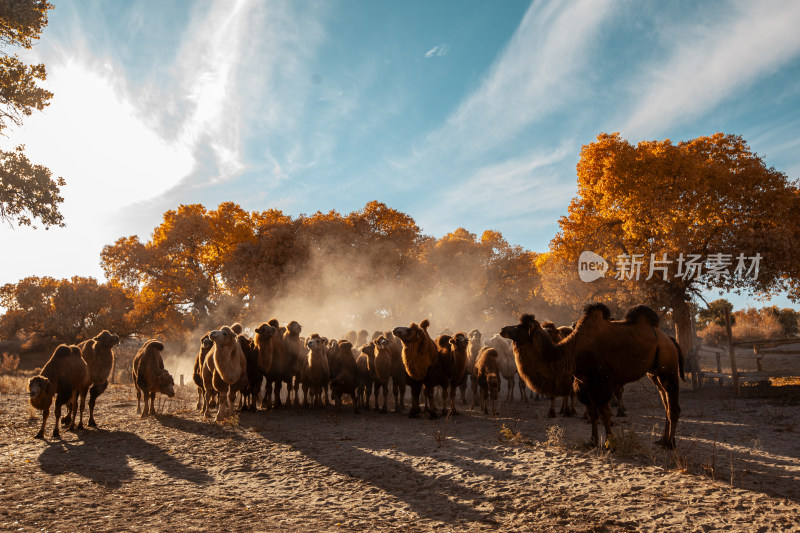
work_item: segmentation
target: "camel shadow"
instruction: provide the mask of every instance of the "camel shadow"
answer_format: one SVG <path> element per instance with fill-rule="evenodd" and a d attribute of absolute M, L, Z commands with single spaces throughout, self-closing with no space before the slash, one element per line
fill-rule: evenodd
<path fill-rule="evenodd" d="M 185 465 L 158 446 L 143 439 L 136 434 L 124 431 L 103 432 L 78 433 L 80 440 L 76 442 L 50 441 L 38 458 L 42 471 L 51 475 L 61 475 L 67 473 L 73 473 L 106 487 L 117 488 L 124 482 L 132 480 L 136 474 L 130 463 L 131 458 L 151 464 L 172 479 L 186 481 L 199 485 L 207 485 L 213 480 L 205 471 Z"/>
<path fill-rule="evenodd" d="M 337 430 L 322 432 L 316 439 L 297 438 L 287 426 L 280 434 L 262 434 L 265 438 L 291 447 L 310 460 L 340 475 L 361 481 L 403 502 L 415 513 L 421 517 L 444 522 L 478 522 L 492 525 L 496 523 L 490 511 L 478 509 L 485 503 L 489 507 L 496 502 L 476 487 L 461 483 L 459 479 L 495 479 L 507 477 L 508 472 L 481 461 L 477 456 L 479 449 L 469 450 L 469 443 L 452 441 L 438 447 L 433 434 L 437 431 L 435 422 L 383 416 L 370 417 L 358 415 L 374 432 L 368 445 L 359 438 L 362 428 L 351 432 L 351 426 L 339 422 L 339 418 L 349 418 L 350 412 L 337 416 L 320 412 L 312 414 L 309 418 L 320 418 L 311 424 L 335 425 Z M 443 467 L 430 470 L 423 465 L 438 462 Z M 413 429 L 395 427 L 398 423 L 411 425 Z"/>
<path fill-rule="evenodd" d="M 243 441 L 242 437 L 236 432 L 212 421 L 212 418 L 205 421 L 198 421 L 169 414 L 161 414 L 154 419 L 163 426 L 179 431 L 203 437 L 208 437 L 216 439 L 229 439 L 235 441 Z"/>

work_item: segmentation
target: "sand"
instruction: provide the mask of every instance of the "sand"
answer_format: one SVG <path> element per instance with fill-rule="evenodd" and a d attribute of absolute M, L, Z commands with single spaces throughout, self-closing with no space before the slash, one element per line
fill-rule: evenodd
<path fill-rule="evenodd" d="M 742 397 L 734 400 L 730 387 L 707 386 L 697 393 L 684 383 L 677 451 L 666 451 L 652 444 L 661 432 L 665 417 L 655 387 L 645 379 L 626 388 L 627 418 L 615 418 L 616 450 L 589 448 L 589 425 L 580 418 L 547 418 L 548 401 L 502 402 L 498 418 L 461 408 L 461 415 L 436 420 L 408 419 L 405 414 L 366 412 L 356 415 L 347 404 L 342 411 L 285 409 L 241 414 L 223 425 L 205 420 L 195 409 L 195 387 L 182 387 L 176 398 L 157 401 L 160 416 L 143 420 L 137 417 L 135 394 L 131 385 L 112 385 L 98 401 L 96 415 L 100 430 L 62 431 L 62 440 L 52 440 L 52 414 L 44 441 L 32 439 L 41 421 L 21 386 L 0 394 L 0 531 L 23 530 L 205 531 L 215 529 L 242 531 L 302 530 L 307 531 L 788 531 L 800 529 L 800 385 L 744 388 Z"/>

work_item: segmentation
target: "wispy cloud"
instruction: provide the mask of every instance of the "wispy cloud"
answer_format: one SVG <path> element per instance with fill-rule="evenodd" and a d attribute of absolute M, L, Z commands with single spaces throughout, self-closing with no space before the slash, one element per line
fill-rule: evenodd
<path fill-rule="evenodd" d="M 696 118 L 711 110 L 737 91 L 770 74 L 800 53 L 800 2 L 765 1 L 761 2 L 733 2 L 728 9 L 715 9 L 713 22 L 704 21 L 689 28 L 670 28 L 667 34 L 671 36 L 671 53 L 663 63 L 652 65 L 644 74 L 641 80 L 633 84 L 633 90 L 642 95 L 635 105 L 622 131 L 625 136 L 639 137 L 657 135 L 692 118 Z"/>
<path fill-rule="evenodd" d="M 426 58 L 440 57 L 445 55 L 450 51 L 450 46 L 446 44 L 440 44 L 435 46 L 426 52 L 425 55 Z"/>
<path fill-rule="evenodd" d="M 581 88 L 580 77 L 583 67 L 591 55 L 593 42 L 599 29 L 610 13 L 610 2 L 585 0 L 570 4 L 533 2 L 512 38 L 479 87 L 465 99 L 443 125 L 428 136 L 426 143 L 432 151 L 441 153 L 443 149 L 453 150 L 471 157 L 492 151 L 508 142 L 548 113 L 565 105 Z"/>

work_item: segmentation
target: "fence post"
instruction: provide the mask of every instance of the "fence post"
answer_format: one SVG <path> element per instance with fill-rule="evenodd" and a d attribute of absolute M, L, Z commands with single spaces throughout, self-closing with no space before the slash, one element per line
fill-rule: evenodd
<path fill-rule="evenodd" d="M 760 353 L 760 347 L 758 344 L 754 344 L 753 347 L 754 355 L 757 368 L 757 371 L 762 372 L 763 372 L 762 361 L 762 357 Z"/>
<path fill-rule="evenodd" d="M 738 372 L 732 334 L 731 317 L 729 311 L 726 306 L 725 311 L 726 330 L 728 337 L 728 343 L 731 366 L 731 371 L 733 386 L 734 396 L 739 396 L 740 392 L 738 376 Z"/>

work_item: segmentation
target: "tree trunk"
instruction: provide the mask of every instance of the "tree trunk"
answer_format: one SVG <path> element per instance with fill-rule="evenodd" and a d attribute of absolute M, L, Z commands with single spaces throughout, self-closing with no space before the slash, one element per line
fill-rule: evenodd
<path fill-rule="evenodd" d="M 696 349 L 694 341 L 694 331 L 692 327 L 693 316 L 688 301 L 688 295 L 685 292 L 674 295 L 672 299 L 673 321 L 675 327 L 677 340 L 686 359 L 686 370 L 691 372 L 693 390 L 697 389 L 699 385 L 699 364 L 696 355 Z"/>

